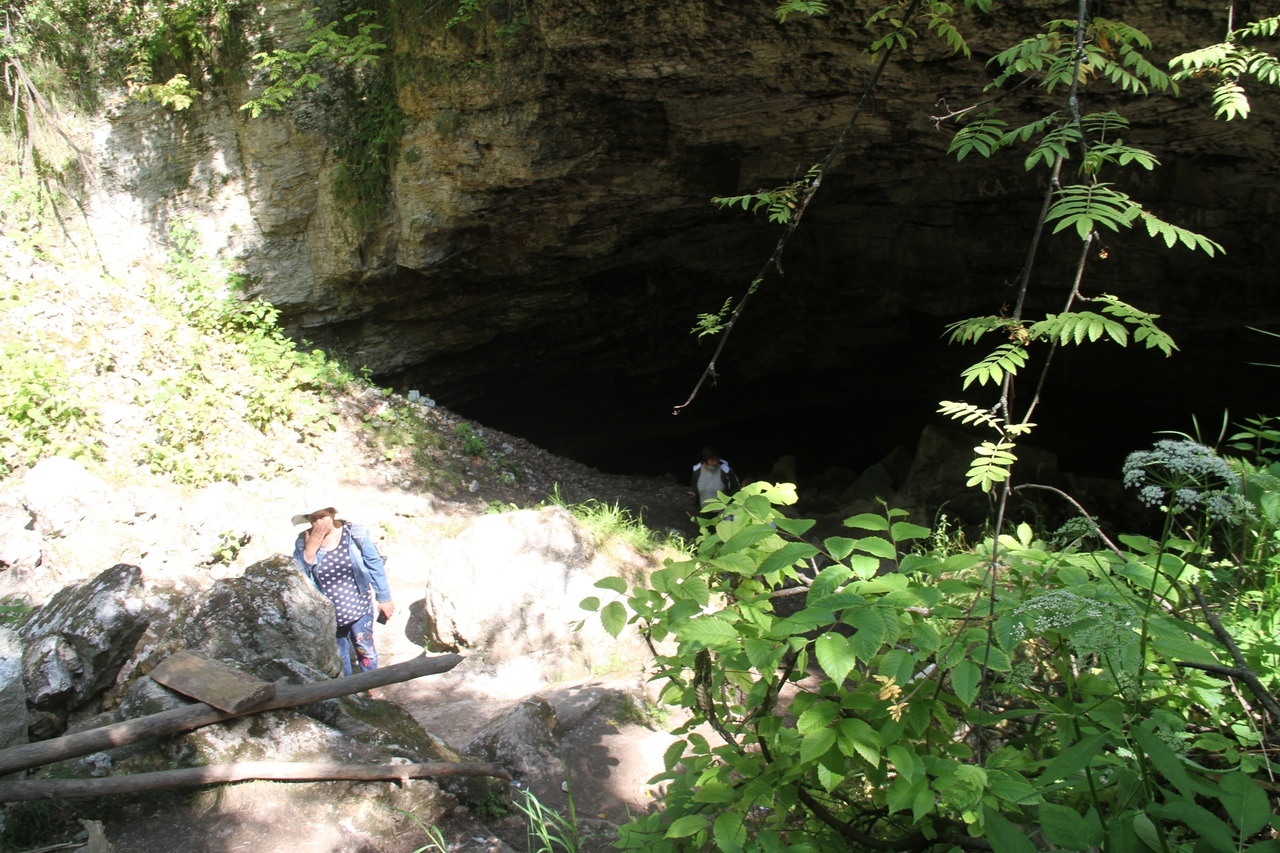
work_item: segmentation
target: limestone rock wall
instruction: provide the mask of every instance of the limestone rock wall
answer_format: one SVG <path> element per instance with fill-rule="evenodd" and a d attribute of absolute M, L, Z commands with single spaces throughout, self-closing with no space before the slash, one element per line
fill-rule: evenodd
<path fill-rule="evenodd" d="M 865 22 L 875 4 L 839 4 L 830 16 L 778 25 L 766 0 L 528 0 L 531 23 L 505 44 L 489 30 L 444 29 L 441 15 L 404 3 L 384 34 L 395 62 L 395 101 L 404 119 L 387 177 L 387 203 L 376 219 L 358 226 L 336 194 L 335 97 L 325 86 L 279 113 L 252 120 L 238 108 L 257 85 L 207 89 L 198 105 L 183 115 L 122 101 L 107 115 L 97 143 L 104 178 L 93 213 L 131 236 L 112 249 L 136 252 L 143 236 L 154 253 L 173 220 L 184 217 L 251 277 L 251 292 L 272 300 L 297 336 L 354 356 L 378 374 L 484 416 L 497 406 L 494 389 L 541 383 L 537 400 L 561 411 L 577 405 L 581 384 L 625 387 L 637 406 L 592 430 L 635 430 L 636 416 L 679 401 L 708 354 L 687 332 L 696 316 L 741 293 L 766 260 L 780 231 L 740 212 L 717 211 L 707 199 L 785 184 L 821 158 L 852 113 L 872 69 Z M 739 331 L 728 380 L 791 384 L 795 371 L 839 375 L 902 350 L 925 398 L 953 382 L 958 369 L 932 343 L 950 318 L 1000 311 L 1023 262 L 1045 178 L 1021 173 L 1022 152 L 958 163 L 944 155 L 952 133 L 931 118 L 980 99 L 986 58 L 1051 17 L 1074 14 L 1074 5 L 1039 1 L 964 21 L 976 59 L 954 58 L 934 42 L 892 61 L 784 259 L 785 282 L 771 281 Z M 1248 122 L 1213 122 L 1204 85 L 1191 83 L 1183 97 L 1088 99 L 1086 111 L 1122 101 L 1134 125 L 1125 140 L 1150 148 L 1167 165 L 1122 187 L 1160 214 L 1209 235 L 1228 249 L 1222 260 L 1169 250 L 1140 234 L 1104 235 L 1108 260 L 1093 259 L 1090 284 L 1164 315 L 1175 331 L 1238 364 L 1242 322 L 1280 319 L 1267 271 L 1280 261 L 1271 215 L 1280 205 L 1277 98 L 1257 91 Z M 1222 37 L 1216 6 L 1197 2 L 1170 8 L 1124 2 L 1107 13 L 1143 28 L 1168 55 Z M 1056 310 L 1066 292 L 1079 241 L 1061 236 L 1045 247 L 1033 310 Z M 250 36 L 299 43 L 300 1 L 271 0 Z M 1039 115 L 1050 102 L 1031 90 L 1009 98 L 1010 119 Z M 1187 377 L 1157 373 L 1157 394 L 1171 394 Z M 555 435 L 584 413 L 530 427 Z"/>

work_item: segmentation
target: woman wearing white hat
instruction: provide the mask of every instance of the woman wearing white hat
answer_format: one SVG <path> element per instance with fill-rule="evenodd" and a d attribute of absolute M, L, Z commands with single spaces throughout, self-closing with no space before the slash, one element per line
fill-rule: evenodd
<path fill-rule="evenodd" d="M 336 638 L 344 676 L 352 674 L 351 651 L 355 649 L 361 670 L 367 671 L 377 669 L 378 659 L 373 636 L 374 608 L 369 597 L 372 588 L 380 623 L 392 617 L 394 608 L 384 568 L 385 561 L 372 542 L 365 526 L 336 519 L 336 509 L 329 507 L 292 518 L 293 525 L 310 524 L 309 529 L 298 534 L 293 557 L 305 574 L 334 605 L 336 620 Z"/>

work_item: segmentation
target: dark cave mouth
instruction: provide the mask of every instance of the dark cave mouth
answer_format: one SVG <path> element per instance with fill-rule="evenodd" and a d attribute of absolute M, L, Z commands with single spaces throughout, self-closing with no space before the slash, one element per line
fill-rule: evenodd
<path fill-rule="evenodd" d="M 996 398 L 990 386 L 962 391 L 959 371 L 978 351 L 943 347 L 922 350 L 912 363 L 892 372 L 831 366 L 804 368 L 746 377 L 728 360 L 717 383 L 705 385 L 691 404 L 673 416 L 672 409 L 687 399 L 701 365 L 638 378 L 582 371 L 562 372 L 514 366 L 469 379 L 465 395 L 438 394 L 438 401 L 460 415 L 606 473 L 686 480 L 704 445 L 714 445 L 746 481 L 769 478 L 779 458 L 793 455 L 798 486 L 831 476 L 832 469 L 860 473 L 899 447 L 914 456 L 921 431 L 930 425 L 971 434 L 975 446 L 995 433 L 949 420 L 937 412 L 940 400 L 966 400 L 978 405 Z M 1087 347 L 1059 360 L 1046 383 L 1036 428 L 1024 443 L 1057 454 L 1062 472 L 1116 480 L 1126 454 L 1149 446 L 1166 431 L 1193 433 L 1199 423 L 1215 440 L 1225 413 L 1234 424 L 1258 413 L 1254 407 L 1274 375 L 1244 365 L 1260 353 L 1227 350 L 1212 336 L 1189 344 L 1171 360 L 1152 352 Z M 866 352 L 865 363 L 876 364 L 877 352 Z"/>
<path fill-rule="evenodd" d="M 833 469 L 860 473 L 899 448 L 914 457 L 922 430 L 931 426 L 971 435 L 974 445 L 995 437 L 992 430 L 964 425 L 937 413 L 941 401 L 964 401 L 987 407 L 998 397 L 991 384 L 964 388 L 960 373 L 994 347 L 950 345 L 940 336 L 952 319 L 914 313 L 883 324 L 881 338 L 892 342 L 860 347 L 857 334 L 817 354 L 802 337 L 782 348 L 772 324 L 762 320 L 755 338 L 742 329 L 717 364 L 717 380 L 706 383 L 679 415 L 671 413 L 688 399 L 705 365 L 705 352 L 674 336 L 662 345 L 688 354 L 649 366 L 654 343 L 638 330 L 618 335 L 644 344 L 584 358 L 582 343 L 562 339 L 496 338 L 473 361 L 482 368 L 467 373 L 469 355 L 453 356 L 446 368 L 454 380 L 435 386 L 431 363 L 380 380 L 401 391 L 420 388 L 456 414 L 609 474 L 651 476 L 685 482 L 703 447 L 714 445 L 746 481 L 769 478 L 780 457 L 794 456 L 797 485 L 822 479 Z M 1116 481 L 1127 453 L 1147 448 L 1166 432 L 1193 433 L 1199 423 L 1216 440 L 1225 411 L 1232 424 L 1266 411 L 1266 391 L 1280 374 L 1262 365 L 1278 361 L 1274 339 L 1229 328 L 1199 329 L 1185 319 L 1168 325 L 1181 349 L 1170 357 L 1130 342 L 1128 348 L 1105 342 L 1058 349 L 1043 387 L 1034 430 L 1022 443 L 1055 454 L 1064 473 Z M 1020 378 L 1015 400 L 1021 405 L 1035 393 L 1039 375 L 1029 367 Z M 557 357 L 529 357 L 530 352 L 571 354 Z"/>

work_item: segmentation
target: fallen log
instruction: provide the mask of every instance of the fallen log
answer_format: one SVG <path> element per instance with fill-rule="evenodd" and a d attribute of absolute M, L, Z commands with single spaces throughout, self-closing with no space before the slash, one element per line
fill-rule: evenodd
<path fill-rule="evenodd" d="M 402 783 L 415 779 L 451 776 L 489 776 L 511 781 L 510 775 L 497 763 L 436 762 L 415 764 L 363 765 L 328 762 L 297 763 L 257 761 L 99 778 L 73 779 L 0 781 L 0 802 L 74 798 L 139 793 L 175 788 L 256 780 L 291 781 L 396 781 Z"/>
<path fill-rule="evenodd" d="M 463 659 L 459 655 L 447 654 L 434 657 L 420 657 L 386 667 L 341 678 L 301 685 L 279 685 L 275 697 L 256 706 L 233 712 L 222 711 L 203 703 L 197 703 L 122 722 L 53 739 L 15 746 L 0 752 L 0 776 L 27 769 L 148 739 L 187 731 L 252 713 L 296 706 L 338 697 L 453 669 Z"/>

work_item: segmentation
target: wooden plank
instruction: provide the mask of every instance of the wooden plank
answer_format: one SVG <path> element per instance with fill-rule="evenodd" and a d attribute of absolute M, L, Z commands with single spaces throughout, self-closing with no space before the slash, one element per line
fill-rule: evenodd
<path fill-rule="evenodd" d="M 411 779 L 450 777 L 493 777 L 510 781 L 510 774 L 498 763 L 466 763 L 438 762 L 417 764 L 359 765 L 331 762 L 307 763 L 279 763 L 262 761 L 181 769 L 93 779 L 31 780 L 0 781 L 0 802 L 74 798 L 145 792 L 175 788 L 256 780 L 297 781 L 319 781 L 338 780 L 406 782 Z"/>
<path fill-rule="evenodd" d="M 150 677 L 157 683 L 223 711 L 235 713 L 265 702 L 275 696 L 275 684 L 264 681 L 237 670 L 220 661 L 213 660 L 196 652 L 180 650 L 167 658 L 151 672 Z"/>
<path fill-rule="evenodd" d="M 455 653 L 430 657 L 418 657 L 386 667 L 342 678 L 300 685 L 279 685 L 274 698 L 258 707 L 239 713 L 224 712 L 201 702 L 114 724 L 48 740 L 14 746 L 0 751 L 0 778 L 14 772 L 143 740 L 191 730 L 246 714 L 300 705 L 373 689 L 423 676 L 448 672 L 464 659 Z"/>

